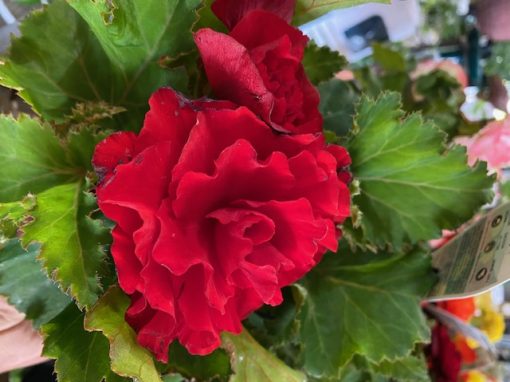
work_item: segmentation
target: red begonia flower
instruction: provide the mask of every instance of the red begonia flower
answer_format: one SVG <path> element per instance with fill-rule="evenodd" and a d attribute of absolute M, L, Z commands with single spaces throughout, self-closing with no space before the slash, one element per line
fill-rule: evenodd
<path fill-rule="evenodd" d="M 236 108 L 227 102 L 191 102 L 170 89 L 161 89 L 151 97 L 149 111 L 139 135 L 125 132 L 113 134 L 97 146 L 93 162 L 101 180 L 97 190 L 98 204 L 105 215 L 116 223 L 113 233 L 112 253 L 121 287 L 132 299 L 125 318 L 136 331 L 139 343 L 153 351 L 159 360 L 166 361 L 169 344 L 177 338 L 192 354 L 206 354 L 219 347 L 221 331 L 240 332 L 242 319 L 264 304 L 277 305 L 282 301 L 281 288 L 300 278 L 316 265 L 326 250 L 336 251 L 340 232 L 336 226 L 349 215 L 350 196 L 347 184 L 349 176 L 345 168 L 350 164 L 349 154 L 341 146 L 327 145 L 321 133 L 288 135 L 278 134 L 245 107 Z"/>
<path fill-rule="evenodd" d="M 288 23 L 290 23 L 293 15 L 296 3 L 296 0 L 217 0 L 212 4 L 211 8 L 215 15 L 226 25 L 229 30 L 233 29 L 239 21 L 251 11 L 256 10 L 264 10 L 279 16 Z"/>
<path fill-rule="evenodd" d="M 247 107 L 278 131 L 290 133 L 307 133 L 320 132 L 322 128 L 322 118 L 318 109 L 320 99 L 317 91 L 308 80 L 301 62 L 308 39 L 299 29 L 293 27 L 275 14 L 265 11 L 256 10 L 250 12 L 240 20 L 228 35 L 208 29 L 201 29 L 195 35 L 195 40 L 201 55 L 210 85 L 217 96 Z"/>
<path fill-rule="evenodd" d="M 450 338 L 447 327 L 437 323 L 432 331 L 431 343 L 428 348 L 428 358 L 429 368 L 435 382 L 457 382 L 461 367 L 462 359 L 454 343 Z"/>

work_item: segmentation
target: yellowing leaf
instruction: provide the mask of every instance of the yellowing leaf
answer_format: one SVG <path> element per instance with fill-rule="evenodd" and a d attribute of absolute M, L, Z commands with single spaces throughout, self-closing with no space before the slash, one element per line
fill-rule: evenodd
<path fill-rule="evenodd" d="M 129 304 L 129 298 L 123 294 L 121 290 L 117 287 L 112 287 L 106 292 L 92 309 L 87 314 L 85 321 L 85 326 L 88 331 L 101 331 L 108 339 L 110 343 L 110 351 L 111 367 L 114 372 L 122 376 L 132 378 L 141 382 L 162 382 L 159 374 L 155 367 L 154 361 L 149 351 L 143 348 L 137 343 L 136 336 L 133 330 L 127 323 L 124 318 L 125 312 Z"/>
<path fill-rule="evenodd" d="M 232 354 L 232 367 L 234 373 L 228 382 L 249 382 L 253 381 L 262 382 L 304 382 L 306 379 L 304 374 L 290 368 L 255 341 L 245 328 L 240 335 L 224 333 L 222 337 L 223 343 L 222 347 Z"/>
<path fill-rule="evenodd" d="M 34 222 L 24 227 L 23 242 L 27 245 L 34 242 L 42 244 L 39 258 L 50 275 L 61 284 L 62 288 L 69 289 L 70 293 L 80 305 L 88 306 L 94 303 L 101 290 L 98 274 L 104 255 L 102 246 L 106 243 L 105 233 L 106 229 L 99 221 L 93 220 L 88 214 L 95 208 L 95 201 L 93 196 L 85 191 L 83 182 L 75 182 L 54 187 L 37 195 L 37 207 L 31 212 Z"/>

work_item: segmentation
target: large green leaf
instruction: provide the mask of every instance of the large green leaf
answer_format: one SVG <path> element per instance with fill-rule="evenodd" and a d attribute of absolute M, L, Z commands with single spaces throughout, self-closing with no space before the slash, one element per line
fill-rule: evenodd
<path fill-rule="evenodd" d="M 104 257 L 103 246 L 108 240 L 107 230 L 100 221 L 91 219 L 90 214 L 96 207 L 94 198 L 90 193 L 86 192 L 84 182 L 77 182 L 54 187 L 38 195 L 36 208 L 31 212 L 34 222 L 24 227 L 25 233 L 22 239 L 26 245 L 35 242 L 41 243 L 41 252 L 39 256 L 49 274 L 76 299 L 79 305 L 89 306 L 95 302 L 101 290 L 98 274 Z"/>
<path fill-rule="evenodd" d="M 84 330 L 84 315 L 73 303 L 69 307 L 42 328 L 45 339 L 43 354 L 48 357 L 56 359 L 55 368 L 59 382 L 101 382 L 105 377 L 107 382 L 116 382 L 124 380 L 111 372 L 108 355 L 109 347 L 107 339 L 100 333 L 91 333 Z"/>
<path fill-rule="evenodd" d="M 135 1 L 119 0 L 109 1 L 71 0 L 70 5 L 65 0 L 55 0 L 42 12 L 34 13 L 21 24 L 21 37 L 14 40 L 4 65 L 0 67 L 1 82 L 6 86 L 21 89 L 21 96 L 31 104 L 38 113 L 50 120 L 63 121 L 66 114 L 70 114 L 74 104 L 92 101 L 105 101 L 112 105 L 125 107 L 128 111 L 116 117 L 120 128 L 138 128 L 148 107 L 148 98 L 158 87 L 171 85 L 183 91 L 187 86 L 185 68 L 164 69 L 159 63 L 160 59 L 171 60 L 193 49 L 191 30 L 200 0 L 139 0 Z"/>
<path fill-rule="evenodd" d="M 301 25 L 336 9 L 350 7 L 370 2 L 389 3 L 392 1 L 388 0 L 297 0 L 296 8 L 293 20 L 293 24 L 297 25 Z"/>
<path fill-rule="evenodd" d="M 429 337 L 429 331 L 420 307 L 420 300 L 428 291 L 435 280 L 430 263 L 430 257 L 417 252 L 404 255 L 363 254 L 358 258 L 359 253 L 351 253 L 343 246 L 338 254 L 328 254 L 318 267 L 302 280 L 301 285 L 305 299 L 299 315 L 301 340 L 304 345 L 304 368 L 311 376 L 337 378 L 346 364 L 357 354 L 363 357 L 372 364 L 377 364 L 385 360 L 393 361 L 409 355 L 417 342 L 426 342 Z"/>
<path fill-rule="evenodd" d="M 4 243 L 0 243 L 0 295 L 8 296 L 8 301 L 17 308 L 17 310 L 26 314 L 27 319 L 32 320 L 35 328 L 51 320 L 64 309 L 72 300 L 65 294 L 43 273 L 41 264 L 36 259 L 39 249 L 37 245 L 30 245 L 27 250 L 23 249 L 17 239 L 11 239 Z"/>
<path fill-rule="evenodd" d="M 304 374 L 290 368 L 275 356 L 269 352 L 253 339 L 246 329 L 241 334 L 236 335 L 224 333 L 222 337 L 223 343 L 223 347 L 232 354 L 232 366 L 234 373 L 229 381 L 232 382 L 249 382 L 253 381 L 262 382 L 279 382 L 283 381 L 290 382 L 302 382 L 306 381 Z"/>
<path fill-rule="evenodd" d="M 122 376 L 129 377 L 141 382 L 160 382 L 161 379 L 155 365 L 152 357 L 149 351 L 138 345 L 135 332 L 127 323 L 124 318 L 125 312 L 129 305 L 129 298 L 117 287 L 112 287 L 106 292 L 92 309 L 86 314 L 85 325 L 86 329 L 90 331 L 98 331 L 103 332 L 110 342 L 110 349 L 111 369 L 116 373 Z"/>
<path fill-rule="evenodd" d="M 191 31 L 193 25 L 197 19 L 196 9 L 201 5 L 201 0 L 140 0 L 136 1 L 128 0 L 102 0 L 93 2 L 89 0 L 69 0 L 70 5 L 81 15 L 91 28 L 95 36 L 115 67 L 119 69 L 126 81 L 123 85 L 122 99 L 129 98 L 132 92 L 135 97 L 143 88 L 156 89 L 177 80 L 185 74 L 183 68 L 178 77 L 167 70 L 163 70 L 158 61 L 172 61 L 184 54 L 189 53 L 195 48 Z M 140 101 L 146 103 L 148 97 L 142 93 Z"/>
<path fill-rule="evenodd" d="M 466 221 L 485 203 L 490 200 L 493 180 L 486 175 L 486 165 L 481 163 L 472 168 L 468 166 L 464 147 L 457 146 L 447 150 L 444 144 L 445 135 L 430 123 L 424 123 L 419 115 L 404 116 L 400 108 L 400 96 L 395 93 L 384 93 L 378 100 L 363 99 L 359 107 L 356 122 L 359 132 L 347 145 L 353 161 L 351 170 L 360 183 L 361 193 L 354 197 L 354 202 L 360 209 L 363 214 L 362 227 L 365 239 L 379 246 L 390 244 L 397 248 L 406 242 L 413 242 L 439 237 L 442 228 L 454 228 Z"/>
<path fill-rule="evenodd" d="M 175 58 L 181 54 L 190 52 L 194 47 L 191 31 L 192 24 L 196 21 L 196 9 L 201 4 L 201 0 L 146 0 L 142 1 L 122 0 L 111 1 L 107 0 L 92 1 L 88 0 L 69 0 L 70 4 L 85 20 L 90 26 L 107 55 L 127 75 L 133 73 L 137 75 L 132 81 L 143 80 L 144 73 L 154 63 L 154 59 L 166 55 Z"/>
<path fill-rule="evenodd" d="M 310 81 L 314 84 L 318 84 L 321 82 L 331 79 L 338 72 L 347 65 L 347 61 L 344 56 L 341 55 L 337 52 L 331 50 L 327 47 L 318 47 L 314 42 L 310 41 L 305 49 L 303 61 L 303 65 L 306 73 Z"/>
<path fill-rule="evenodd" d="M 62 120 L 65 114 L 69 113 L 74 103 L 103 99 L 107 100 L 118 98 L 122 81 L 121 75 L 109 64 L 107 56 L 103 52 L 86 24 L 74 10 L 63 0 L 56 0 L 43 11 L 32 13 L 20 26 L 22 37 L 13 38 L 12 44 L 4 65 L 0 66 L 1 84 L 22 90 L 20 95 L 48 120 Z"/>
<path fill-rule="evenodd" d="M 73 165 L 67 157 L 66 151 L 48 125 L 42 124 L 35 120 L 22 116 L 17 120 L 7 116 L 0 116 L 0 201 L 10 201 L 19 200 L 29 193 L 37 193 L 57 184 L 75 180 L 82 176 L 82 170 Z"/>

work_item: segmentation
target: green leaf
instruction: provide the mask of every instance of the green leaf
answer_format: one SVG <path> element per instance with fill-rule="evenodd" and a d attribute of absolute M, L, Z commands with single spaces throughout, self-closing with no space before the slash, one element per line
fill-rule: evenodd
<path fill-rule="evenodd" d="M 216 16 L 212 11 L 211 6 L 215 0 L 202 0 L 202 6 L 198 12 L 199 17 L 196 23 L 193 28 L 194 32 L 202 28 L 210 28 L 219 32 L 228 33 L 228 29 L 226 27 Z"/>
<path fill-rule="evenodd" d="M 423 357 L 410 356 L 405 358 L 389 361 L 386 360 L 377 365 L 370 365 L 370 368 L 375 374 L 390 378 L 392 380 L 396 380 L 400 382 L 426 382 L 430 381 L 427 365 Z"/>
<path fill-rule="evenodd" d="M 324 382 L 328 381 L 351 382 L 430 382 L 427 365 L 423 357 L 410 356 L 392 362 L 385 360 L 378 364 L 371 364 L 365 359 L 359 356 L 355 356 L 353 362 L 349 363 L 341 372 L 338 378 L 330 379 L 324 379 Z"/>
<path fill-rule="evenodd" d="M 324 118 L 323 127 L 325 130 L 332 131 L 339 136 L 345 136 L 350 132 L 353 127 L 355 109 L 355 105 L 358 101 L 359 96 L 354 91 L 349 83 L 336 79 L 332 79 L 318 85 L 321 99 L 319 109 Z"/>
<path fill-rule="evenodd" d="M 316 85 L 322 82 L 330 79 L 338 72 L 347 65 L 347 61 L 344 56 L 341 55 L 337 52 L 331 50 L 327 47 L 318 47 L 314 42 L 310 41 L 305 49 L 303 61 L 303 66 L 308 77 L 311 82 Z"/>
<path fill-rule="evenodd" d="M 97 144 L 104 139 L 105 139 L 108 134 L 103 132 L 96 132 L 92 129 L 86 129 L 84 128 L 78 131 L 72 131 L 67 135 L 68 146 L 68 155 L 69 159 L 77 168 L 81 168 L 89 171 L 93 171 L 92 162 L 93 153 Z"/>
<path fill-rule="evenodd" d="M 451 137 L 458 135 L 458 129 L 463 121 L 463 117 L 460 108 L 466 99 L 462 88 L 458 81 L 448 73 L 442 70 L 435 70 L 428 74 L 419 77 L 416 81 L 414 87 L 416 96 L 419 100 L 412 106 L 412 110 L 417 110 L 421 111 L 425 118 L 434 122 L 437 126 Z"/>
<path fill-rule="evenodd" d="M 330 254 L 325 257 L 321 264 L 304 278 L 301 283 L 305 296 L 304 304 L 299 315 L 301 339 L 304 346 L 304 367 L 306 372 L 315 377 L 337 378 L 345 366 L 356 354 L 366 358 L 368 362 L 377 364 L 385 360 L 392 361 L 409 355 L 416 343 L 429 341 L 429 330 L 420 307 L 420 299 L 424 297 L 433 284 L 435 279 L 430 263 L 430 257 L 418 252 L 414 252 L 407 255 L 398 254 L 392 256 L 376 254 L 364 254 L 361 261 L 351 261 L 359 254 L 350 252 L 342 246 L 338 254 Z M 371 256 L 371 260 L 367 262 L 366 256 Z"/>
<path fill-rule="evenodd" d="M 118 99 L 119 86 L 122 80 L 120 74 L 114 70 L 84 21 L 64 0 L 55 0 L 42 11 L 35 12 L 28 16 L 20 26 L 22 36 L 13 40 L 4 65 L 0 66 L 1 81 L 5 86 L 20 89 L 20 95 L 40 113 L 45 119 L 58 121 L 68 114 L 75 103 L 101 99 L 110 100 L 111 95 Z"/>
<path fill-rule="evenodd" d="M 397 50 L 395 46 L 378 43 L 372 43 L 373 54 L 373 58 L 376 63 L 379 64 L 382 69 L 388 72 L 402 72 L 406 71 L 407 64 L 406 59 L 402 51 Z"/>
<path fill-rule="evenodd" d="M 384 360 L 377 364 L 371 363 L 364 357 L 357 355 L 355 356 L 349 366 L 362 371 L 366 379 L 372 381 L 385 381 L 414 382 L 426 382 L 430 381 L 427 364 L 422 349 L 417 349 L 418 355 L 412 354 L 406 357 L 393 360 Z M 348 370 L 349 368 L 344 369 Z"/>
<path fill-rule="evenodd" d="M 279 382 L 283 381 L 290 382 L 304 382 L 306 379 L 302 373 L 290 368 L 256 342 L 246 330 L 243 330 L 241 334 L 236 335 L 225 333 L 222 336 L 223 343 L 222 347 L 232 354 L 232 366 L 234 373 L 228 382 L 249 382 L 253 381 L 262 382 Z"/>
<path fill-rule="evenodd" d="M 37 195 L 37 206 L 32 212 L 34 222 L 24 228 L 23 242 L 27 245 L 33 242 L 41 243 L 42 247 L 39 257 L 50 275 L 77 300 L 80 305 L 88 306 L 94 303 L 101 290 L 98 276 L 104 256 L 102 245 L 107 243 L 107 230 L 100 222 L 91 218 L 90 213 L 96 208 L 94 197 L 86 191 L 83 182 L 78 182 L 57 186 Z"/>
<path fill-rule="evenodd" d="M 132 378 L 141 382 L 160 382 L 161 379 L 155 365 L 152 357 L 149 351 L 138 345 L 135 332 L 127 323 L 124 318 L 125 312 L 129 305 L 129 298 L 117 287 L 112 287 L 104 294 L 93 308 L 86 314 L 85 325 L 86 329 L 90 331 L 101 331 L 107 337 L 110 344 L 110 349 L 111 369 L 116 373 L 122 376 Z"/>
<path fill-rule="evenodd" d="M 162 381 L 165 382 L 186 382 L 186 379 L 180 375 L 178 374 L 171 374 L 163 377 Z"/>
<path fill-rule="evenodd" d="M 191 355 L 185 348 L 176 341 L 174 341 L 170 348 L 168 365 L 172 371 L 176 371 L 190 378 L 195 378 L 201 381 L 206 381 L 219 379 L 225 381 L 231 372 L 230 365 L 230 359 L 223 349 L 219 349 L 206 356 Z"/>
<path fill-rule="evenodd" d="M 24 369 L 17 369 L 9 371 L 8 376 L 8 378 L 6 382 L 21 382 L 23 381 L 24 373 Z"/>
<path fill-rule="evenodd" d="M 410 64 L 411 66 L 412 61 L 409 62 L 409 68 L 408 65 L 406 54 L 397 44 L 390 45 L 386 44 L 375 43 L 372 45 L 373 49 L 373 59 L 380 69 L 375 72 L 375 76 L 379 76 L 378 80 L 384 90 L 397 91 L 401 93 L 406 93 L 407 87 L 410 81 L 409 71 L 411 70 Z"/>
<path fill-rule="evenodd" d="M 366 241 L 381 247 L 389 243 L 398 249 L 404 243 L 414 243 L 440 236 L 441 229 L 455 228 L 470 218 L 482 205 L 490 200 L 492 195 L 491 188 L 494 179 L 487 176 L 485 164 L 479 163 L 471 169 L 467 164 L 465 148 L 456 146 L 448 151 L 444 144 L 445 135 L 430 123 L 424 123 L 419 115 L 412 115 L 404 118 L 404 113 L 399 109 L 400 97 L 397 93 L 385 93 L 376 101 L 364 98 L 359 106 L 356 121 L 359 132 L 347 145 L 352 158 L 351 170 L 360 183 L 361 193 L 352 199 L 363 214 L 361 224 Z"/>
<path fill-rule="evenodd" d="M 29 195 L 22 200 L 23 201 L 6 203 L 0 203 L 0 242 L 6 239 L 15 237 L 17 234 L 20 227 L 27 223 L 28 217 L 28 212 L 32 210 L 35 206 L 35 198 L 33 195 Z"/>
<path fill-rule="evenodd" d="M 191 29 L 197 16 L 195 11 L 201 0 L 158 0 L 134 1 L 121 0 L 109 1 L 71 0 L 70 5 L 65 0 L 55 0 L 43 11 L 32 14 L 20 26 L 22 37 L 14 39 L 4 65 L 0 66 L 1 84 L 21 90 L 20 95 L 46 119 L 62 122 L 77 103 L 105 101 L 112 106 L 125 107 L 128 111 L 115 117 L 119 129 L 139 129 L 148 106 L 149 96 L 160 87 L 170 85 L 179 90 L 185 90 L 187 85 L 186 73 L 183 67 L 168 69 L 161 67 L 158 60 L 165 58 L 173 59 L 193 49 Z"/>
<path fill-rule="evenodd" d="M 500 191 L 501 195 L 507 199 L 508 201 L 510 198 L 510 182 L 506 182 L 500 185 Z"/>
<path fill-rule="evenodd" d="M 56 359 L 55 368 L 59 382 L 101 382 L 105 377 L 107 382 L 120 381 L 123 380 L 110 371 L 108 352 L 109 347 L 107 339 L 100 333 L 91 333 L 84 330 L 84 315 L 74 304 L 70 304 L 63 312 L 42 328 L 44 339 L 44 346 L 43 355 Z"/>
<path fill-rule="evenodd" d="M 14 0 L 15 2 L 16 3 L 29 6 L 32 5 L 37 5 L 41 4 L 41 1 L 39 0 Z"/>
<path fill-rule="evenodd" d="M 201 4 L 201 0 L 150 0 L 141 1 L 121 0 L 110 1 L 106 0 L 92 1 L 88 0 L 69 0 L 70 5 L 85 19 L 107 55 L 126 77 L 131 78 L 131 82 L 127 82 L 126 91 L 138 82 L 151 80 L 158 84 L 167 79 L 163 72 L 153 70 L 157 65 L 156 60 L 165 55 L 175 58 L 194 49 L 194 45 L 191 28 L 196 19 L 196 9 Z M 153 77 L 154 74 L 161 76 L 156 81 Z"/>
<path fill-rule="evenodd" d="M 57 184 L 77 180 L 81 175 L 81 171 L 73 166 L 68 159 L 65 148 L 62 146 L 50 127 L 46 124 L 41 124 L 37 121 L 22 115 L 18 120 L 5 116 L 0 116 L 0 201 L 13 201 L 21 199 L 29 193 L 38 193 Z"/>
<path fill-rule="evenodd" d="M 296 8 L 293 20 L 293 25 L 301 25 L 325 14 L 333 10 L 341 8 L 345 8 L 371 2 L 390 3 L 390 0 L 297 0 Z"/>
<path fill-rule="evenodd" d="M 349 364 L 343 369 L 338 377 L 333 379 L 327 378 L 319 380 L 322 382 L 330 382 L 334 381 L 343 382 L 382 382 L 380 381 L 374 381 L 373 375 L 363 370 L 356 368 L 353 364 Z"/>
<path fill-rule="evenodd" d="M 376 97 L 384 90 L 383 87 L 384 85 L 382 81 L 381 74 L 376 72 L 372 66 L 361 66 L 363 67 L 353 68 L 353 72 L 356 80 L 356 82 L 365 96 Z"/>
<path fill-rule="evenodd" d="M 27 250 L 23 249 L 17 239 L 11 239 L 0 245 L 0 294 L 8 297 L 9 303 L 15 306 L 18 311 L 25 313 L 27 319 L 32 320 L 35 328 L 51 320 L 69 305 L 71 299 L 66 295 L 43 273 L 41 265 L 36 259 L 39 249 L 37 245 L 30 245 Z"/>
<path fill-rule="evenodd" d="M 499 76 L 503 79 L 510 80 L 510 42 L 507 41 L 503 42 L 498 42 L 493 45 L 491 55 L 486 64 L 485 70 L 486 74 L 491 75 Z"/>
<path fill-rule="evenodd" d="M 299 368 L 301 365 L 301 346 L 298 336 L 298 331 L 299 325 L 296 320 L 296 315 L 299 309 L 303 299 L 300 289 L 298 285 L 292 285 L 282 289 L 283 301 L 280 305 L 274 307 L 270 306 L 264 306 L 251 314 L 247 319 L 243 321 L 243 325 L 255 339 L 259 343 L 274 354 L 292 368 Z"/>

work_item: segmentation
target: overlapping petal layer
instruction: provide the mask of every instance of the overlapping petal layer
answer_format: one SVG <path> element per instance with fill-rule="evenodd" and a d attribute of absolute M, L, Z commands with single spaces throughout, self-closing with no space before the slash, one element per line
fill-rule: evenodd
<path fill-rule="evenodd" d="M 302 63 L 304 52 L 308 39 L 300 30 L 291 26 L 281 16 L 286 12 L 259 4 L 265 10 L 257 9 L 244 13 L 242 18 L 236 20 L 235 25 L 228 35 L 208 29 L 201 29 L 195 35 L 195 40 L 203 61 L 209 82 L 216 95 L 247 107 L 278 131 L 294 133 L 307 133 L 320 132 L 322 128 L 322 117 L 319 112 L 319 95 L 306 76 Z M 216 2 L 218 9 L 224 2 Z M 220 18 L 228 17 L 219 12 Z M 282 3 L 281 7 L 289 8 Z"/>

